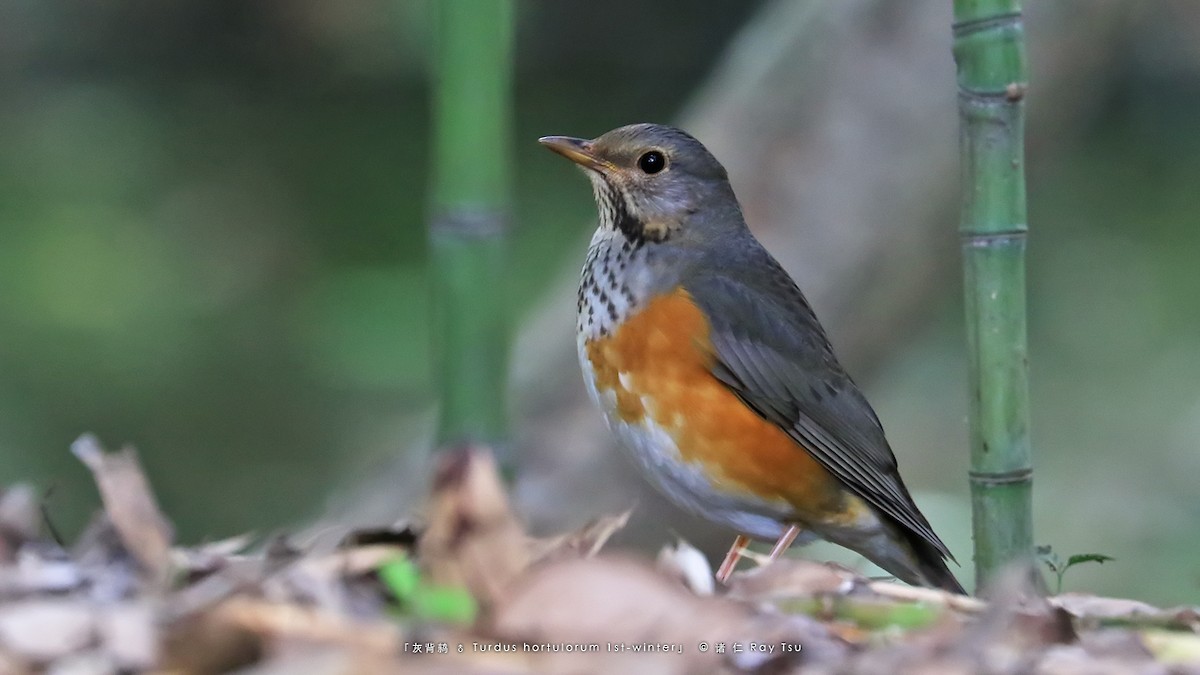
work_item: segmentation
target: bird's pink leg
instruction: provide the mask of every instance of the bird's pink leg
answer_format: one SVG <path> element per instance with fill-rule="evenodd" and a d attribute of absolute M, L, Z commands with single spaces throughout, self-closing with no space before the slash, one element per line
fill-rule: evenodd
<path fill-rule="evenodd" d="M 722 583 L 726 583 L 733 570 L 742 556 L 742 552 L 750 542 L 750 538 L 740 534 L 735 538 L 734 542 L 715 575 L 717 580 Z"/>
<path fill-rule="evenodd" d="M 777 541 L 768 557 L 768 562 L 774 561 L 783 555 L 802 531 L 800 527 L 795 524 L 791 524 L 780 537 Z"/>

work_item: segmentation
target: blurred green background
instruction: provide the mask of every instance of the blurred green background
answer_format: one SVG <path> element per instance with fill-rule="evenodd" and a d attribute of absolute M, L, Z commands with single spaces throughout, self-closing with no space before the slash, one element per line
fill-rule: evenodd
<path fill-rule="evenodd" d="M 98 503 L 89 478 L 67 451 L 81 431 L 138 447 L 165 508 L 185 542 L 274 527 L 316 516 L 332 486 L 365 462 L 407 448 L 408 423 L 432 401 L 424 232 L 429 102 L 425 59 L 429 3 L 330 0 L 131 2 L 11 0 L 0 5 L 0 482 L 31 481 L 50 492 L 49 510 L 58 526 L 72 533 Z M 1066 554 L 1095 551 L 1119 560 L 1068 575 L 1067 587 L 1172 602 L 1200 602 L 1200 226 L 1200 57 L 1155 32 L 1180 18 L 1169 13 L 1139 22 L 1097 108 L 1073 124 L 1074 145 L 1048 162 L 1030 155 L 1030 296 L 1037 538 Z M 721 56 L 725 45 L 762 3 L 740 0 L 519 3 L 517 35 L 516 185 L 510 294 L 515 318 L 529 315 L 562 267 L 580 262 L 594 209 L 584 180 L 534 143 L 543 134 L 595 135 L 625 122 L 672 120 Z M 939 490 L 960 561 L 969 565 L 965 503 L 965 366 L 960 289 L 955 278 L 929 300 L 930 316 L 865 381 L 910 479 Z"/>
<path fill-rule="evenodd" d="M 154 3 L 15 0 L 0 6 L 0 350 L 0 475 L 7 481 L 30 479 L 53 490 L 52 511 L 67 531 L 75 530 L 96 501 L 85 474 L 66 451 L 72 438 L 89 429 L 110 444 L 129 442 L 139 448 L 161 498 L 185 540 L 284 523 L 316 510 L 335 473 L 362 447 L 391 432 L 389 424 L 432 400 L 425 230 L 429 95 L 424 58 L 432 9 L 429 2 L 210 2 Z M 535 262 L 577 254 L 593 209 L 580 177 L 552 160 L 535 138 L 548 133 L 588 134 L 628 121 L 669 118 L 755 4 L 734 0 L 710 2 L 711 15 L 675 36 L 666 30 L 690 3 L 622 1 L 595 8 L 588 3 L 526 3 L 520 10 L 515 150 L 519 161 L 510 294 L 516 313 L 536 304 L 556 267 Z M 566 25 L 621 37 L 630 49 L 615 52 L 612 43 L 584 40 Z"/>

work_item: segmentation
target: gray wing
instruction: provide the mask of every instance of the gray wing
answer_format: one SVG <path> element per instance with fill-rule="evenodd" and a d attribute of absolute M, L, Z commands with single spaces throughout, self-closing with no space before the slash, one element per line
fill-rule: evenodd
<path fill-rule="evenodd" d="M 897 473 L 896 461 L 876 415 L 856 385 L 838 363 L 815 314 L 791 278 L 769 255 L 745 280 L 714 270 L 700 272 L 683 284 L 711 322 L 711 339 L 717 358 L 712 373 L 760 415 L 783 429 L 822 465 L 860 497 L 930 543 L 945 556 L 953 558 L 916 506 Z"/>

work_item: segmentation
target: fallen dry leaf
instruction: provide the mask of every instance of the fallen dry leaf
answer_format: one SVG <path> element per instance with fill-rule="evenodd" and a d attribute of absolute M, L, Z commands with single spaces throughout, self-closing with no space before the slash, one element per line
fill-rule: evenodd
<path fill-rule="evenodd" d="M 172 564 L 178 572 L 195 575 L 201 575 L 210 573 L 218 569 L 230 558 L 246 550 L 254 541 L 254 536 L 248 533 L 239 535 L 189 548 L 176 548 L 172 550 Z"/>
<path fill-rule="evenodd" d="M 131 553 L 110 519 L 104 512 L 97 512 L 68 551 L 70 560 L 76 565 L 85 582 L 88 595 L 99 601 L 114 601 L 135 596 L 147 587 L 145 568 Z M 160 586 L 151 585 L 154 589 Z"/>
<path fill-rule="evenodd" d="M 943 647 L 956 656 L 973 662 L 976 670 L 1003 673 L 1023 673 L 1031 671 L 1039 658 L 1052 646 L 1073 643 L 1077 637 L 1068 615 L 1049 605 L 1038 595 L 1027 570 L 1020 566 L 1012 566 L 998 573 L 990 587 L 992 600 L 983 612 L 975 615 L 972 621 L 963 621 L 958 630 L 942 631 L 942 638 L 950 642 Z"/>
<path fill-rule="evenodd" d="M 535 540 L 531 545 L 533 560 L 540 563 L 570 557 L 588 557 L 596 555 L 614 533 L 625 527 L 633 510 L 631 508 L 618 514 L 603 516 L 592 520 L 574 532 L 541 540 Z"/>
<path fill-rule="evenodd" d="M 486 448 L 468 446 L 449 452 L 441 457 L 435 476 L 433 491 L 427 511 L 427 527 L 418 544 L 418 559 L 433 584 L 465 587 L 485 607 L 499 598 L 511 581 L 527 568 L 531 560 L 524 530 L 512 513 L 492 455 Z"/>
<path fill-rule="evenodd" d="M 360 674 L 383 675 L 390 673 L 402 673 L 412 675 L 416 672 L 410 667 L 406 667 L 393 658 L 381 657 L 377 654 L 359 653 L 343 648 L 315 647 L 311 645 L 292 645 L 284 649 L 278 657 L 238 671 L 242 675 L 341 675 Z"/>
<path fill-rule="evenodd" d="M 342 549 L 321 556 L 310 556 L 297 561 L 293 567 L 308 574 L 328 579 L 367 574 L 376 571 L 383 563 L 407 555 L 407 548 L 388 544 L 374 544 Z"/>
<path fill-rule="evenodd" d="M 1078 619 L 1088 622 L 1115 622 L 1148 627 L 1167 627 L 1184 628 L 1200 632 L 1200 609 L 1193 607 L 1179 607 L 1168 609 L 1162 609 L 1143 602 L 1128 599 L 1104 597 L 1078 593 L 1065 593 L 1048 599 L 1049 604 L 1064 610 Z"/>
<path fill-rule="evenodd" d="M 41 517 L 37 493 L 29 485 L 14 485 L 0 492 L 0 561 L 10 561 L 14 559 L 17 550 L 26 542 L 37 539 Z"/>
<path fill-rule="evenodd" d="M 1193 633 L 1155 629 L 1141 631 L 1140 636 L 1143 644 L 1149 653 L 1162 663 L 1169 664 L 1189 664 L 1200 666 L 1200 636 Z"/>
<path fill-rule="evenodd" d="M 241 597 L 230 599 L 213 610 L 211 619 L 241 628 L 265 639 L 286 640 L 340 646 L 385 655 L 398 653 L 404 635 L 396 624 L 384 621 L 357 621 L 341 615 L 298 605 Z"/>
<path fill-rule="evenodd" d="M 87 433 L 72 443 L 72 451 L 92 472 L 107 514 L 125 546 L 157 584 L 164 584 L 170 572 L 172 528 L 161 512 L 143 472 L 135 450 L 129 447 L 114 453 L 105 453 L 96 438 Z"/>
<path fill-rule="evenodd" d="M 41 551 L 38 547 L 26 545 L 17 552 L 15 564 L 0 566 L 0 596 L 7 597 L 43 593 L 61 593 L 78 588 L 84 580 L 79 568 L 73 561 L 57 557 L 48 557 L 49 551 Z"/>
<path fill-rule="evenodd" d="M 866 581 L 854 573 L 838 567 L 798 558 L 781 558 L 773 563 L 734 574 L 730 579 L 729 588 L 730 597 L 758 602 L 784 597 L 805 597 L 819 595 L 844 594 Z"/>
<path fill-rule="evenodd" d="M 97 621 L 97 630 L 100 644 L 120 671 L 150 670 L 159 660 L 159 633 L 155 608 L 150 601 L 138 601 L 107 608 Z"/>
<path fill-rule="evenodd" d="M 1133 601 L 1073 594 L 1047 600 L 1038 593 L 1027 568 L 999 575 L 989 589 L 991 602 L 888 582 L 873 582 L 837 566 L 792 559 L 734 575 L 730 588 L 715 589 L 707 558 L 684 542 L 662 550 L 656 564 L 627 557 L 596 554 L 630 514 L 598 518 L 577 531 L 532 543 L 513 513 L 487 450 L 469 447 L 442 458 L 423 529 L 399 526 L 360 530 L 335 549 L 298 546 L 282 535 L 249 553 L 247 536 L 190 548 L 169 549 L 170 533 L 131 451 L 105 456 L 93 439 L 82 439 L 75 450 L 93 470 L 106 506 L 67 552 L 31 525 L 31 491 L 0 490 L 0 673 L 224 672 L 281 673 L 555 674 L 790 672 L 917 673 L 1200 673 L 1200 614 L 1192 607 L 1161 609 Z M 396 620 L 394 599 L 379 575 L 380 567 L 416 552 L 422 583 L 466 586 L 483 607 L 473 626 L 439 625 L 422 613 Z M 173 588 L 145 583 L 153 564 L 176 573 Z"/>
<path fill-rule="evenodd" d="M 293 564 L 279 570 L 264 581 L 262 587 L 263 597 L 280 602 L 299 601 L 316 608 L 353 617 L 378 615 L 386 609 L 387 601 L 373 580 L 374 574 L 385 563 L 408 555 L 408 548 L 391 545 L 378 544 L 337 550 L 326 555 L 302 557 Z"/>
<path fill-rule="evenodd" d="M 1132 657 L 1110 656 L 1098 658 L 1080 645 L 1057 645 L 1048 649 L 1028 671 L 1042 675 L 1168 675 L 1170 671 L 1161 664 L 1155 663 L 1144 657 Z"/>
<path fill-rule="evenodd" d="M 170 623 L 164 628 L 160 643 L 161 661 L 158 665 L 167 672 L 190 673 L 216 673 L 227 672 L 260 662 L 266 653 L 265 637 L 213 609 L 194 613 Z"/>
<path fill-rule="evenodd" d="M 34 662 L 43 663 L 68 655 L 90 644 L 94 639 L 96 625 L 92 610 L 85 604 L 65 599 L 37 599 L 10 603 L 0 608 L 0 646 L 3 650 Z"/>
<path fill-rule="evenodd" d="M 581 670 L 590 658 L 603 658 L 607 666 L 594 672 L 644 672 L 679 673 L 710 672 L 731 667 L 757 668 L 770 661 L 784 662 L 801 657 L 797 652 L 783 653 L 779 645 L 824 642 L 831 640 L 823 628 L 807 622 L 759 615 L 750 606 L 721 598 L 696 596 L 676 581 L 640 561 L 622 557 L 602 556 L 594 558 L 557 561 L 537 568 L 514 585 L 507 600 L 497 606 L 488 628 L 504 644 L 533 645 L 570 645 L 595 651 L 569 653 L 565 651 L 549 652 L 558 672 Z M 740 652 L 733 649 L 736 643 L 745 646 Z M 717 651 L 716 644 L 723 644 L 722 653 Z"/>
<path fill-rule="evenodd" d="M 51 675 L 110 675 L 119 672 L 119 668 L 110 655 L 100 649 L 90 649 L 76 652 L 57 660 L 54 664 L 53 668 L 48 671 Z"/>

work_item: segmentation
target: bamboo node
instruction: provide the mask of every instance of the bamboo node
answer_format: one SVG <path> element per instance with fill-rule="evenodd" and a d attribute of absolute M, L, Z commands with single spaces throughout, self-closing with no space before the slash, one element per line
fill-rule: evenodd
<path fill-rule="evenodd" d="M 954 22 L 952 26 L 953 35 L 960 39 L 973 34 L 987 30 L 1019 27 L 1022 18 L 1021 11 L 1015 11 Z"/>
<path fill-rule="evenodd" d="M 1021 223 L 1012 228 L 1000 231 L 984 232 L 961 232 L 964 245 L 970 248 L 984 248 L 999 247 L 1023 244 L 1028 236 L 1026 227 Z"/>
<path fill-rule="evenodd" d="M 1033 473 L 1032 466 L 1001 472 L 991 472 L 969 471 L 969 479 L 972 484 L 991 487 L 1024 483 L 1032 481 Z"/>
<path fill-rule="evenodd" d="M 429 228 L 431 236 L 442 236 L 478 239 L 499 237 L 505 234 L 508 220 L 504 211 L 496 209 L 476 209 L 448 208 L 437 214 L 430 222 Z"/>

